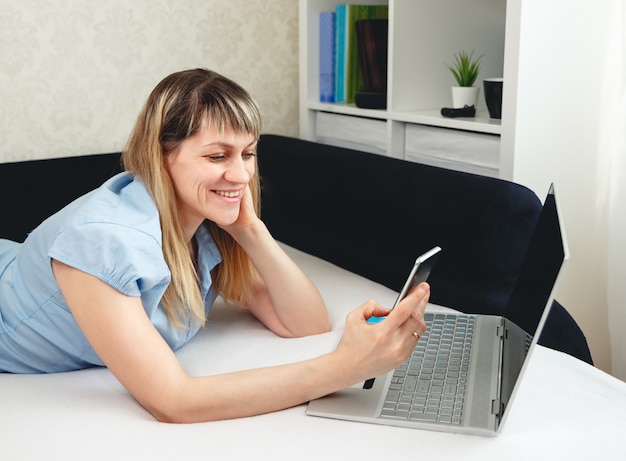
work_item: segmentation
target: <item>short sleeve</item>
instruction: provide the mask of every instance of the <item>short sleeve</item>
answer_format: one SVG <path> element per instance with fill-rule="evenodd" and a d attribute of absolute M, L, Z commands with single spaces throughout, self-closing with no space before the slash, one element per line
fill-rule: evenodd
<path fill-rule="evenodd" d="M 86 223 L 64 229 L 55 238 L 48 252 L 48 256 L 98 278 L 122 293 L 131 296 L 139 296 L 155 287 L 168 284 L 171 276 L 163 257 L 161 246 L 154 236 L 136 229 L 113 223 Z"/>

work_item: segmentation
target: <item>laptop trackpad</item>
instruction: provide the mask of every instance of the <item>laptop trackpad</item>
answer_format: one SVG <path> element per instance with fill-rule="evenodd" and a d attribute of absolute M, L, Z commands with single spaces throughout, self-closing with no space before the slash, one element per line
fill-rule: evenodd
<path fill-rule="evenodd" d="M 349 416 L 349 419 L 356 420 L 360 417 L 371 418 L 377 417 L 380 412 L 384 395 L 385 385 L 387 381 L 391 379 L 392 372 L 380 377 L 356 384 L 350 387 L 310 402 L 305 413 L 312 415 L 325 416 L 337 418 L 341 418 L 342 415 Z"/>

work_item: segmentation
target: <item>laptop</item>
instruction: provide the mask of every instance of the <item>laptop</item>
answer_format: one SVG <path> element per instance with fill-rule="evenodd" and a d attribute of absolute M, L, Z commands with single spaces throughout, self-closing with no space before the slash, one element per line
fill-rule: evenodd
<path fill-rule="evenodd" d="M 425 317 L 428 329 L 417 344 L 410 361 L 384 375 L 310 402 L 305 414 L 315 416 L 387 425 L 481 435 L 496 435 L 502 428 L 553 301 L 556 284 L 563 265 L 569 256 L 554 188 L 551 184 L 505 312 L 515 312 L 523 305 L 525 330 L 504 316 L 426 312 Z"/>

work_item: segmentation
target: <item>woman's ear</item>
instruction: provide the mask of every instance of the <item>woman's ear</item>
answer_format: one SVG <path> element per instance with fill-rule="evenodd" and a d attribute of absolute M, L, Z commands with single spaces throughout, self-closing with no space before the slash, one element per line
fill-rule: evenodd
<path fill-rule="evenodd" d="M 172 163 L 175 159 L 179 152 L 179 148 L 175 148 L 168 151 L 163 154 L 163 164 L 165 168 L 168 173 L 170 172 L 170 167 Z"/>

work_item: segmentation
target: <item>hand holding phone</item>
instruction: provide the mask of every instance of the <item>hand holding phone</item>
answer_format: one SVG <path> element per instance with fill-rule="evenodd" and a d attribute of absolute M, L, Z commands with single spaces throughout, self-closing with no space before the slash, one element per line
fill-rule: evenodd
<path fill-rule="evenodd" d="M 404 298 L 411 289 L 423 282 L 427 281 L 431 271 L 437 261 L 441 248 L 436 246 L 417 258 L 411 271 L 392 308 L 395 308 L 400 301 Z"/>
<path fill-rule="evenodd" d="M 431 271 L 435 264 L 442 249 L 438 245 L 430 250 L 417 257 L 408 277 L 391 310 L 396 307 L 401 300 L 411 291 L 411 289 L 423 282 L 427 281 Z M 367 321 L 370 323 L 377 323 L 384 319 L 384 317 L 372 317 Z"/>

